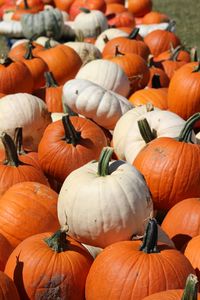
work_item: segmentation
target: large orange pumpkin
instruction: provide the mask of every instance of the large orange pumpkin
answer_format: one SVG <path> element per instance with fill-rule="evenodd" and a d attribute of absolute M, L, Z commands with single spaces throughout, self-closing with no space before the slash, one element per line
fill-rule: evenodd
<path fill-rule="evenodd" d="M 142 17 L 146 14 L 150 12 L 152 9 L 152 4 L 153 6 L 152 0 L 128 0 L 128 10 L 132 12 L 133 13 L 135 17 Z"/>
<path fill-rule="evenodd" d="M 65 233 L 59 231 L 54 234 L 50 232 L 35 235 L 28 238 L 18 245 L 12 253 L 6 265 L 5 272 L 9 277 L 13 279 L 17 287 L 21 299 L 28 299 L 32 300 L 39 299 L 85 300 L 84 294 L 86 277 L 93 261 L 92 257 L 86 249 L 82 245 L 71 238 L 67 237 Z"/>

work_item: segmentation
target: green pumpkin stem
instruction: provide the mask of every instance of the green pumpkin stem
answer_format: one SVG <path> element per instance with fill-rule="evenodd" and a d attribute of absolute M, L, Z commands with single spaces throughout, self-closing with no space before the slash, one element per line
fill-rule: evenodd
<path fill-rule="evenodd" d="M 104 147 L 102 151 L 101 152 L 100 157 L 98 163 L 98 175 L 101 176 L 105 176 L 109 175 L 109 163 L 111 159 L 114 149 L 110 147 Z"/>
<path fill-rule="evenodd" d="M 90 9 L 84 7 L 80 7 L 79 10 L 87 14 L 92 12 L 90 11 L 92 10 L 88 10 Z"/>
<path fill-rule="evenodd" d="M 44 48 L 47 49 L 48 49 L 52 48 L 51 43 L 51 39 L 53 38 L 49 38 L 48 41 L 47 39 L 44 45 Z"/>
<path fill-rule="evenodd" d="M 68 143 L 73 144 L 71 145 L 76 146 L 79 142 L 81 137 L 81 133 L 75 130 L 75 129 L 70 120 L 70 116 L 68 115 L 66 115 L 62 117 L 63 127 L 64 125 L 65 136 L 64 140 Z"/>
<path fill-rule="evenodd" d="M 176 26 L 176 21 L 175 20 L 171 20 L 168 25 L 166 29 L 166 31 L 168 31 L 172 32 L 174 28 L 175 24 Z M 173 47 L 173 44 L 172 45 Z"/>
<path fill-rule="evenodd" d="M 162 88 L 160 81 L 160 74 L 154 74 L 152 78 L 152 88 L 157 89 Z"/>
<path fill-rule="evenodd" d="M 192 274 L 190 274 L 187 279 L 186 281 L 186 285 L 182 296 L 181 300 L 197 300 L 198 298 L 198 281 L 197 276 L 196 276 Z"/>
<path fill-rule="evenodd" d="M 198 62 L 197 66 L 195 66 L 192 72 L 193 73 L 195 73 L 200 72 L 200 62 Z"/>
<path fill-rule="evenodd" d="M 190 117 L 186 122 L 185 125 L 181 131 L 179 137 L 176 139 L 181 142 L 192 143 L 191 136 L 192 138 L 192 131 L 195 123 L 199 120 L 200 120 L 200 113 L 196 113 Z"/>
<path fill-rule="evenodd" d="M 54 77 L 52 72 L 48 71 L 44 73 L 46 84 L 46 86 L 47 88 L 52 87 L 58 87 L 58 85 Z"/>
<path fill-rule="evenodd" d="M 158 253 L 159 251 L 157 246 L 158 238 L 158 228 L 156 219 L 153 218 L 149 220 L 145 233 L 143 238 L 143 242 L 139 250 L 149 254 L 152 253 Z"/>
<path fill-rule="evenodd" d="M 26 154 L 25 150 L 23 148 L 23 131 L 22 127 L 18 127 L 15 129 L 14 138 L 14 142 L 17 152 L 18 155 Z"/>
<path fill-rule="evenodd" d="M 146 144 L 148 143 L 157 137 L 157 134 L 155 130 L 153 129 L 152 131 L 151 129 L 148 122 L 146 118 L 143 119 L 139 120 L 138 121 L 138 125 L 140 133 L 142 137 Z"/>
<path fill-rule="evenodd" d="M 26 47 L 27 49 L 26 50 L 26 54 L 25 52 L 24 58 L 28 60 L 29 59 L 33 59 L 34 57 L 32 51 L 35 47 L 33 46 L 32 42 L 28 42 Z"/>
<path fill-rule="evenodd" d="M 16 147 L 13 140 L 12 139 L 7 133 L 3 132 L 0 137 L 5 149 L 5 157 L 4 165 L 6 165 L 18 167 L 18 166 L 24 164 L 19 160 Z"/>
<path fill-rule="evenodd" d="M 52 237 L 46 238 L 45 237 L 44 242 L 54 251 L 58 253 L 63 252 L 69 249 L 68 243 L 66 237 L 66 233 L 61 231 L 62 230 L 58 230 L 58 231 L 51 236 Z"/>
<path fill-rule="evenodd" d="M 138 28 L 134 28 L 131 32 L 128 37 L 130 39 L 136 39 L 136 38 L 138 34 L 140 29 Z"/>

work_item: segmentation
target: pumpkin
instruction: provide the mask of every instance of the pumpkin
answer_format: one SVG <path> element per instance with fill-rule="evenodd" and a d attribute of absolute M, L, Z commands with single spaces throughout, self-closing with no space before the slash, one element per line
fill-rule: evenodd
<path fill-rule="evenodd" d="M 80 167 L 90 161 L 98 158 L 103 147 L 107 145 L 107 140 L 102 130 L 94 123 L 87 119 L 75 116 L 70 117 L 68 115 L 63 117 L 63 119 L 52 123 L 47 127 L 39 144 L 38 153 L 40 163 L 45 173 L 53 177 L 57 180 L 62 183 L 69 174 L 74 170 Z"/>
<path fill-rule="evenodd" d="M 191 263 L 193 267 L 195 270 L 196 274 L 198 278 L 199 281 L 200 279 L 200 249 L 199 245 L 200 239 L 200 235 L 197 236 L 192 238 L 187 244 L 184 251 L 184 254 L 188 259 Z"/>
<path fill-rule="evenodd" d="M 167 211 L 178 202 L 185 198 L 198 197 L 200 193 L 200 178 L 199 174 L 200 156 L 200 145 L 192 143 L 192 129 L 194 125 L 200 118 L 200 112 L 188 119 L 177 139 L 166 137 L 157 138 L 148 143 L 145 148 L 142 149 L 134 160 L 133 165 L 143 174 L 150 189 L 156 210 L 159 209 Z"/>
<path fill-rule="evenodd" d="M 197 277 L 193 274 L 189 274 L 187 278 L 186 284 L 184 290 L 177 289 L 173 290 L 168 290 L 168 289 L 165 291 L 153 294 L 142 299 L 145 300 L 161 300 L 159 299 L 166 300 L 185 300 L 189 299 L 200 300 L 200 293 L 198 293 L 198 282 Z"/>
<path fill-rule="evenodd" d="M 106 8 L 106 4 L 104 0 L 74 0 L 69 10 L 70 20 L 74 20 L 77 15 L 82 12 L 81 11 L 80 8 L 84 7 L 90 10 L 98 10 L 104 12 L 105 12 Z"/>
<path fill-rule="evenodd" d="M 57 299 L 60 297 L 61 299 L 84 300 L 84 290 L 86 278 L 90 267 L 93 261 L 92 257 L 82 245 L 74 240 L 68 237 L 67 238 L 65 233 L 58 231 L 54 234 L 49 232 L 34 235 L 28 238 L 18 245 L 10 256 L 6 266 L 5 273 L 14 280 L 21 299 Z"/>
<path fill-rule="evenodd" d="M 128 0 L 128 10 L 133 13 L 135 17 L 142 17 L 148 13 L 152 10 L 152 0 Z"/>
<path fill-rule="evenodd" d="M 13 250 L 13 248 L 9 242 L 3 234 L 0 234 L 0 275 L 2 270 L 3 273 L 7 260 L 8 260 L 8 258 Z M 1 284 L 1 279 L 0 282 Z"/>
<path fill-rule="evenodd" d="M 158 55 L 159 56 L 153 57 L 153 62 L 157 65 L 162 66 L 158 64 L 166 60 L 169 60 L 175 56 L 175 57 L 178 61 L 182 61 L 189 62 L 191 61 L 190 53 L 188 51 L 184 50 L 184 47 L 180 45 L 175 48 L 171 45 L 169 50 L 163 52 Z"/>
<path fill-rule="evenodd" d="M 1 271 L 0 272 L 0 296 L 1 300 L 11 300 L 15 299 L 16 300 L 20 300 L 19 293 L 18 295 L 17 289 L 12 279 L 7 275 Z"/>
<path fill-rule="evenodd" d="M 153 31 L 158 30 L 166 30 L 168 28 L 169 24 L 170 23 L 166 22 L 155 24 L 142 24 L 141 25 L 142 21 L 141 19 L 139 23 L 137 23 L 138 20 L 136 17 L 136 24 L 137 24 L 136 27 L 139 28 L 140 31 L 140 35 L 144 38 L 150 33 Z M 175 31 L 175 23 L 174 23 L 172 28 L 171 31 Z"/>
<path fill-rule="evenodd" d="M 20 22 L 19 21 L 15 21 L 11 20 L 12 21 L 1 21 L 0 24 L 0 34 L 9 37 L 20 38 L 24 37 L 22 27 Z"/>
<path fill-rule="evenodd" d="M 173 241 L 177 249 L 182 250 L 184 245 L 185 245 L 194 237 L 200 235 L 200 198 L 187 198 L 189 199 L 184 199 L 178 203 L 169 210 L 162 223 L 162 228 L 169 236 Z"/>
<path fill-rule="evenodd" d="M 14 136 L 15 128 L 18 127 L 23 127 L 23 147 L 27 150 L 31 151 L 37 150 L 39 142 L 47 125 L 51 123 L 51 119 L 50 115 L 47 110 L 45 103 L 40 99 L 32 95 L 24 93 L 16 93 L 18 94 L 9 95 L 2 97 L 0 103 L 0 132 L 6 131 L 12 137 Z M 16 115 L 16 111 L 18 112 Z M 1 146 L 2 149 L 2 143 Z"/>
<path fill-rule="evenodd" d="M 68 233 L 77 240 L 83 243 L 103 248 L 110 244 L 123 240 L 130 239 L 131 236 L 143 234 L 146 220 L 152 214 L 153 210 L 151 198 L 148 188 L 141 174 L 133 167 L 129 164 L 123 161 L 113 161 L 109 162 L 113 151 L 112 148 L 107 147 L 102 150 L 98 163 L 93 161 L 72 172 L 65 180 L 59 193 L 58 206 L 58 216 L 61 227 L 64 230 L 68 229 Z M 79 190 L 73 189 L 77 181 L 79 177 Z M 75 208 L 77 214 L 72 214 Z"/>
<path fill-rule="evenodd" d="M 99 60 L 94 60 L 88 63 L 81 68 L 76 75 L 75 79 L 81 79 L 88 80 L 101 86 L 106 89 L 110 90 L 121 95 L 125 97 L 129 94 L 130 89 L 130 85 L 128 77 L 120 65 L 110 61 L 103 59 L 97 59 Z"/>
<path fill-rule="evenodd" d="M 190 273 L 195 274 L 195 272 L 189 260 L 181 253 L 177 250 L 162 243 L 158 243 L 157 226 L 155 219 L 150 219 L 142 242 L 140 241 L 123 241 L 115 243 L 107 247 L 97 256 L 90 269 L 86 282 L 86 300 L 98 300 L 102 299 L 117 300 L 121 299 L 134 300 L 139 300 L 149 295 L 160 291 L 164 291 L 167 287 L 170 289 L 179 289 L 184 287 L 187 277 Z M 141 281 L 143 286 L 141 287 Z"/>
<path fill-rule="evenodd" d="M 61 9 L 59 10 L 64 11 L 68 13 L 70 8 L 70 7 L 74 1 L 75 0 L 54 0 L 54 1 L 56 8 Z"/>
<path fill-rule="evenodd" d="M 142 24 L 154 24 L 166 22 L 169 22 L 169 16 L 168 16 L 165 14 L 155 11 L 152 11 L 144 15 L 144 17 L 142 19 Z"/>
<path fill-rule="evenodd" d="M 159 77 L 160 87 L 168 87 L 169 85 L 170 80 L 169 79 L 167 75 L 164 70 L 161 69 L 153 66 L 152 64 L 149 69 L 150 73 L 150 76 L 149 81 L 147 85 L 147 87 L 151 88 L 154 87 L 154 78 Z"/>
<path fill-rule="evenodd" d="M 9 188 L 4 194 L 1 198 L 0 205 L 0 216 L 1 224 L 0 233 L 4 235 L 10 243 L 12 247 L 16 247 L 20 242 L 30 236 L 38 233 L 47 231 L 47 229 L 54 231 L 58 228 L 57 209 L 57 193 L 48 187 L 40 183 L 36 182 L 27 182 L 18 183 Z"/>
<path fill-rule="evenodd" d="M 63 87 L 63 104 L 68 106 L 71 110 L 86 117 L 91 119 L 101 126 L 109 130 L 113 130 L 117 122 L 121 116 L 134 106 L 124 97 L 118 94 L 104 88 L 88 80 L 79 79 L 75 79 L 67 82 Z"/>
<path fill-rule="evenodd" d="M 127 11 L 123 11 L 125 12 L 118 13 L 107 15 L 108 22 L 109 26 L 113 26 L 117 28 L 124 27 L 129 27 L 134 28 L 136 23 L 134 15 L 131 12 Z"/>
<path fill-rule="evenodd" d="M 119 3 L 114 2 L 112 3 L 106 3 L 106 7 L 105 16 L 109 16 L 110 14 L 114 14 L 123 12 L 128 10 L 124 5 Z"/>
<path fill-rule="evenodd" d="M 31 40 L 27 40 L 25 41 L 23 43 L 23 41 L 17 45 L 13 44 L 16 46 L 14 47 L 12 47 L 8 54 L 8 57 L 14 61 L 19 61 L 23 60 L 27 52 L 27 48 L 32 48 L 32 52 L 33 56 L 36 56 L 38 52 L 44 50 L 44 47 L 35 42 L 29 41 Z"/>
<path fill-rule="evenodd" d="M 200 111 L 200 63 L 196 62 L 191 62 L 183 66 L 178 70 L 176 72 L 171 80 L 169 85 L 168 96 L 168 108 L 182 117 L 182 118 L 187 119 L 195 113 Z M 184 85 L 184 90 L 183 88 Z"/>

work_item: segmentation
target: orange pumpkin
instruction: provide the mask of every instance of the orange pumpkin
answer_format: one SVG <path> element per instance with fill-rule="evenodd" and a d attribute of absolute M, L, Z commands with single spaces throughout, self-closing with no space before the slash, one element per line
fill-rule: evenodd
<path fill-rule="evenodd" d="M 70 8 L 70 7 L 74 1 L 75 0 L 54 0 L 54 1 L 56 8 L 57 8 L 68 13 Z"/>
<path fill-rule="evenodd" d="M 150 12 L 152 9 L 152 4 L 153 6 L 152 0 L 128 0 L 128 10 L 132 12 L 133 13 L 135 17 L 142 17 L 146 14 Z"/>
<path fill-rule="evenodd" d="M 10 49 L 9 54 L 8 52 L 8 57 L 14 61 L 18 61 L 23 59 L 27 52 L 27 48 L 31 48 L 32 50 L 32 54 L 33 56 L 37 55 L 37 53 L 45 49 L 44 48 L 44 47 L 38 43 L 29 41 L 30 42 L 23 42 Z"/>
<path fill-rule="evenodd" d="M 180 45 L 175 48 L 171 45 L 170 49 L 161 53 L 153 58 L 154 65 L 155 64 L 161 66 L 161 64 L 158 64 L 164 61 L 172 59 L 175 55 L 176 60 L 181 61 L 190 62 L 191 58 L 190 57 L 190 53 L 182 48 L 184 47 Z"/>
<path fill-rule="evenodd" d="M 184 254 L 188 259 L 191 263 L 193 267 L 195 270 L 196 274 L 198 278 L 199 281 L 200 279 L 200 235 L 197 236 L 192 238 L 188 243 L 185 249 Z"/>
<path fill-rule="evenodd" d="M 0 299 L 3 300 L 20 300 L 20 298 L 16 287 L 12 279 L 7 275 L 1 271 L 0 272 Z"/>
<path fill-rule="evenodd" d="M 164 22 L 169 22 L 169 16 L 168 16 L 165 14 L 159 12 L 153 11 L 150 12 L 144 15 L 143 20 L 142 18 L 142 23 L 145 24 L 156 24 Z"/>
<path fill-rule="evenodd" d="M 159 76 L 160 86 L 164 88 L 165 86 L 165 88 L 169 86 L 169 83 L 170 81 L 167 75 L 164 70 L 161 69 L 153 66 L 150 66 L 149 70 L 150 72 L 150 76 L 149 81 L 147 85 L 147 87 L 152 88 L 154 84 L 153 82 L 154 76 Z"/>
<path fill-rule="evenodd" d="M 135 19 L 132 13 L 127 11 L 125 11 L 118 13 L 114 13 L 107 15 L 108 22 L 109 26 L 118 28 L 119 27 L 131 27 L 133 29 L 135 27 L 136 23 L 135 24 Z"/>
<path fill-rule="evenodd" d="M 82 7 L 86 8 L 90 10 L 99 10 L 103 12 L 105 12 L 106 8 L 106 4 L 104 0 L 74 0 L 70 7 L 69 12 L 70 20 L 74 20 L 77 15 L 81 12 L 80 8 Z"/>

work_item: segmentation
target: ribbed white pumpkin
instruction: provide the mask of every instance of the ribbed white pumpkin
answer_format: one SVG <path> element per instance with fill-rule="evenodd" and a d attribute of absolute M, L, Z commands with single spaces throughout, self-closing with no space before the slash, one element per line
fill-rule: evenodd
<path fill-rule="evenodd" d="M 37 97 L 30 94 L 24 93 L 18 93 L 5 96 L 1 98 L 0 105 L 0 133 L 6 131 L 9 135 L 14 136 L 14 132 L 16 127 L 23 127 L 23 142 L 24 148 L 33 151 L 37 151 L 38 145 L 42 137 L 43 133 L 45 129 L 51 121 L 50 113 L 48 111 L 46 105 L 42 100 Z M 1 143 L 0 147 L 3 147 Z"/>
<path fill-rule="evenodd" d="M 112 243 L 123 240 L 128 240 L 134 235 L 143 235 L 146 223 L 153 213 L 153 208 L 152 201 L 149 190 L 143 177 L 139 171 L 129 164 L 123 161 L 112 161 L 109 163 L 111 152 L 109 148 L 101 155 L 101 159 L 97 162 L 93 161 L 74 171 L 66 178 L 61 189 L 58 200 L 58 217 L 62 230 L 68 230 L 68 234 L 72 236 L 79 241 L 83 243 L 103 248 Z"/>
<path fill-rule="evenodd" d="M 143 38 L 149 33 L 153 31 L 158 29 L 161 30 L 166 30 L 169 24 L 170 23 L 164 22 L 163 23 L 155 24 L 140 24 L 135 27 L 138 27 L 140 29 L 139 33 Z M 172 30 L 174 33 L 175 29 L 175 23 L 174 26 Z"/>
<path fill-rule="evenodd" d="M 125 158 L 131 164 L 139 152 L 146 144 L 139 130 L 138 121 L 142 119 L 146 118 L 147 121 L 151 129 L 151 131 L 155 131 L 156 137 L 170 137 L 174 138 L 179 136 L 180 132 L 185 124 L 185 120 L 173 112 L 161 110 L 156 110 L 147 113 L 138 118 L 136 122 L 132 123 L 131 127 L 129 128 L 129 132 L 126 137 L 124 150 Z"/>
<path fill-rule="evenodd" d="M 99 50 L 96 46 L 90 43 L 84 42 L 67 42 L 64 44 L 74 49 L 81 58 L 84 65 L 89 62 L 95 59 L 99 59 L 102 58 L 101 52 Z"/>
<path fill-rule="evenodd" d="M 159 110 L 158 108 L 154 107 L 154 108 L 149 105 L 144 105 L 136 107 L 135 107 L 124 114 L 117 122 L 113 132 L 112 144 L 114 149 L 115 153 L 119 159 L 125 160 L 124 150 L 125 148 L 125 141 L 133 123 L 140 117 L 148 112 L 148 110 L 154 109 L 155 110 Z"/>
<path fill-rule="evenodd" d="M 106 40 L 110 40 L 117 37 L 126 37 L 129 35 L 126 32 L 117 28 L 111 28 L 104 30 L 97 38 L 95 42 L 95 46 L 102 52 L 106 43 Z"/>
<path fill-rule="evenodd" d="M 97 59 L 99 60 L 94 60 L 86 64 L 86 65 L 79 69 L 78 73 L 77 73 L 75 78 L 89 80 L 97 84 L 98 84 L 106 89 L 110 90 L 124 96 L 125 98 L 129 93 L 130 89 L 130 85 L 129 80 L 127 76 L 124 72 L 122 68 L 117 64 L 108 60 L 102 59 Z"/>
<path fill-rule="evenodd" d="M 21 22 L 17 21 L 10 20 L 8 21 L 1 21 L 0 24 L 0 35 L 6 35 L 8 37 L 13 37 L 19 38 L 24 37 L 23 31 L 22 28 Z"/>
<path fill-rule="evenodd" d="M 82 12 L 77 15 L 74 21 L 74 26 L 75 30 L 80 30 L 82 33 L 84 37 L 96 37 L 103 31 L 108 28 L 108 24 L 107 20 L 105 16 L 101 11 L 97 10 L 91 10 L 85 9 L 84 8 L 85 12 Z"/>
<path fill-rule="evenodd" d="M 67 82 L 63 87 L 63 104 L 69 106 L 70 109 L 75 112 L 93 120 L 98 124 L 110 130 L 113 130 L 119 118 L 129 110 L 133 108 L 133 105 L 124 97 L 118 94 L 108 90 L 88 80 L 78 79 L 74 79 Z"/>

